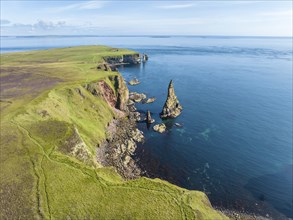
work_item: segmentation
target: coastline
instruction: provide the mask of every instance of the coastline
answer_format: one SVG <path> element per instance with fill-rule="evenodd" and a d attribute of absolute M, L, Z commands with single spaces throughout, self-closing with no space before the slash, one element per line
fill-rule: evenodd
<path fill-rule="evenodd" d="M 87 138 L 91 138 L 82 126 L 87 124 L 77 123 L 81 119 L 87 119 L 87 122 L 93 121 L 95 125 L 99 123 L 103 125 L 104 122 L 108 131 L 105 142 L 99 143 L 102 150 L 104 145 L 104 151 L 97 153 L 95 159 L 106 165 L 114 166 L 124 179 L 135 179 L 135 181 L 128 183 L 124 182 L 125 185 L 140 184 L 149 187 L 149 184 L 158 184 L 158 189 L 163 188 L 164 184 L 170 187 L 168 190 L 178 190 L 179 195 L 183 192 L 194 199 L 199 198 L 196 194 L 203 196 L 203 200 L 196 201 L 199 203 L 209 203 L 207 198 L 204 193 L 200 192 L 186 190 L 160 180 L 148 179 L 139 177 L 143 176 L 143 170 L 140 170 L 135 161 L 131 159 L 131 155 L 135 152 L 136 142 L 143 139 L 140 132 L 136 129 L 136 114 L 131 112 L 134 108 L 126 109 L 128 103 L 125 97 L 129 97 L 129 91 L 123 85 L 124 81 L 119 72 L 112 71 L 98 72 L 104 74 L 97 80 L 96 70 L 89 64 L 86 69 L 93 72 L 93 78 L 85 80 L 80 83 L 80 81 L 62 86 L 57 87 L 44 96 L 40 97 L 37 101 L 32 102 L 31 107 L 34 111 L 28 111 L 23 107 L 22 112 L 16 114 L 17 118 L 14 120 L 21 125 L 24 124 L 25 128 L 30 129 L 30 123 L 39 126 L 37 121 L 35 121 L 35 117 L 43 123 L 54 117 L 58 117 L 59 122 L 55 121 L 50 124 L 49 129 L 56 129 L 50 125 L 67 126 L 71 130 L 71 123 L 75 126 L 72 141 L 75 147 L 90 148 L 90 143 Z M 96 170 L 92 167 L 86 167 L 81 161 L 77 161 L 72 154 L 63 155 L 54 152 L 57 150 L 52 138 L 49 143 L 55 148 L 49 148 L 48 155 L 46 151 L 37 153 L 40 155 L 44 155 L 50 159 L 47 163 L 51 163 L 52 158 L 57 161 L 56 163 L 64 169 L 73 166 L 76 171 L 75 176 L 81 175 L 80 179 L 84 178 L 84 172 L 91 176 L 89 169 L 94 170 L 94 178 L 98 177 L 98 182 L 101 180 L 106 182 L 107 187 L 108 182 L 103 177 L 103 170 Z M 35 143 L 40 142 L 40 149 L 48 144 L 43 142 L 44 134 L 35 129 L 26 134 L 28 138 L 35 138 Z M 76 112 L 81 112 L 78 117 L 66 118 L 62 115 L 56 114 L 56 109 L 60 109 L 60 105 L 64 105 L 62 110 L 69 112 L 69 114 L 76 114 Z M 101 104 L 97 100 L 103 100 L 103 107 L 108 111 L 109 115 L 99 114 L 97 107 Z M 198 212 L 197 207 L 191 204 L 187 205 L 189 212 L 195 213 Z M 200 210 L 207 216 L 212 206 L 203 205 L 208 210 Z M 130 141 L 132 147 L 120 147 L 126 142 Z M 67 102 L 61 102 L 64 97 L 69 100 L 72 106 L 67 106 Z M 125 121 L 119 119 L 126 116 L 125 112 L 129 112 L 129 115 Z M 110 146 L 111 151 L 105 151 L 106 146 Z M 108 118 L 100 123 L 99 119 L 106 117 Z M 177 198 L 177 194 L 174 193 L 170 198 Z M 48 108 L 48 104 L 53 103 L 52 109 Z M 83 181 L 77 183 L 78 187 L 82 183 L 87 184 Z M 117 99 L 114 103 L 113 101 L 114 94 Z M 67 190 L 69 194 L 71 185 L 69 185 Z M 103 190 L 108 190 L 106 186 L 102 186 Z M 67 167 L 63 168 L 63 163 L 67 164 Z M 110 185 L 117 180 L 111 180 Z M 50 215 L 49 211 L 43 215 Z M 58 204 L 53 208 L 58 209 Z M 97 117 L 89 117 L 94 114 Z M 51 187 L 51 191 L 53 186 L 49 185 L 46 187 Z M 78 121 L 71 121 L 72 118 Z M 56 193 L 51 195 L 59 196 Z M 70 134 L 70 130 L 65 134 Z M 98 135 L 94 131 L 93 135 Z M 52 172 L 49 168 L 47 172 Z M 115 176 L 111 172 L 110 176 Z M 156 198 L 156 194 L 151 196 Z M 97 183 L 96 178 L 93 182 Z M 109 87 L 113 90 L 111 93 Z M 88 153 L 91 151 L 82 151 Z M 82 101 L 83 105 L 79 106 Z M 90 166 L 95 165 L 90 163 Z M 62 175 L 56 178 L 63 177 Z M 99 172 L 102 173 L 101 177 Z M 70 138 L 64 141 L 70 140 Z M 77 173 L 81 171 L 83 173 Z M 166 197 L 167 195 L 162 196 Z"/>

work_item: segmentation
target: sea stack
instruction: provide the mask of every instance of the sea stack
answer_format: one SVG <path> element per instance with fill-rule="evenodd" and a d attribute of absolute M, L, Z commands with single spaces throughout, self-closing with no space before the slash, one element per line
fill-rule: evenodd
<path fill-rule="evenodd" d="M 168 94 L 167 99 L 163 108 L 162 112 L 160 113 L 160 117 L 164 119 L 165 118 L 175 118 L 181 114 L 182 109 L 183 109 L 178 100 L 175 94 L 174 90 L 173 81 L 171 80 L 169 84 L 168 90 Z"/>
<path fill-rule="evenodd" d="M 149 109 L 147 112 L 146 122 L 149 124 L 154 123 L 155 120 L 151 118 L 151 115 Z"/>

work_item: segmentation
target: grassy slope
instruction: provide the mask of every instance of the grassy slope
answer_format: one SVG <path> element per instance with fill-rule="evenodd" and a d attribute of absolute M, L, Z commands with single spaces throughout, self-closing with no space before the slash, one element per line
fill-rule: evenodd
<path fill-rule="evenodd" d="M 103 79 L 110 83 L 107 77 L 118 73 L 97 71 L 95 67 L 101 61 L 103 56 L 117 56 L 123 54 L 131 54 L 135 52 L 124 50 L 115 51 L 108 47 L 98 46 L 84 46 L 79 47 L 5 54 L 1 54 L 1 148 L 0 161 L 1 165 L 0 180 L 0 219 L 13 219 L 18 218 L 27 219 L 50 218 L 57 219 L 150 219 L 225 219 L 223 215 L 212 209 L 204 193 L 196 191 L 189 191 L 160 180 L 143 178 L 131 181 L 125 181 L 111 168 L 104 168 L 95 162 L 95 146 L 105 138 L 105 127 L 115 114 L 102 97 L 96 97 L 84 89 L 83 85 Z M 90 162 L 85 163 L 67 154 L 62 152 L 62 147 L 75 131 L 77 129 L 91 156 Z M 79 94 L 76 89 L 80 90 L 84 97 Z"/>

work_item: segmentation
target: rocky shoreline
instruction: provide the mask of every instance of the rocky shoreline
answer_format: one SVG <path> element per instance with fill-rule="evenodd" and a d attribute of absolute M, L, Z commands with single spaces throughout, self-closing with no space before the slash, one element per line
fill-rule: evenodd
<path fill-rule="evenodd" d="M 143 142 L 144 140 L 143 132 L 136 128 L 136 119 L 135 112 L 129 112 L 127 117 L 123 118 L 114 118 L 111 123 L 108 124 L 107 131 L 107 138 L 97 149 L 97 160 L 104 166 L 111 166 L 115 167 L 116 171 L 125 179 L 134 179 L 142 176 L 142 171 L 138 165 L 135 161 L 132 156 L 137 148 L 137 143 Z"/>

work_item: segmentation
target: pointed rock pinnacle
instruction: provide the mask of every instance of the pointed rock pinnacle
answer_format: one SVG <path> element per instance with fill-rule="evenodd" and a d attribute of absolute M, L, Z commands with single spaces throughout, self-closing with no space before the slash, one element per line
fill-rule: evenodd
<path fill-rule="evenodd" d="M 173 83 L 172 79 L 169 84 L 168 90 L 168 94 L 167 99 L 163 108 L 162 112 L 160 113 L 160 117 L 163 118 L 175 118 L 181 114 L 182 109 L 183 109 L 178 100 L 175 94 Z"/>

